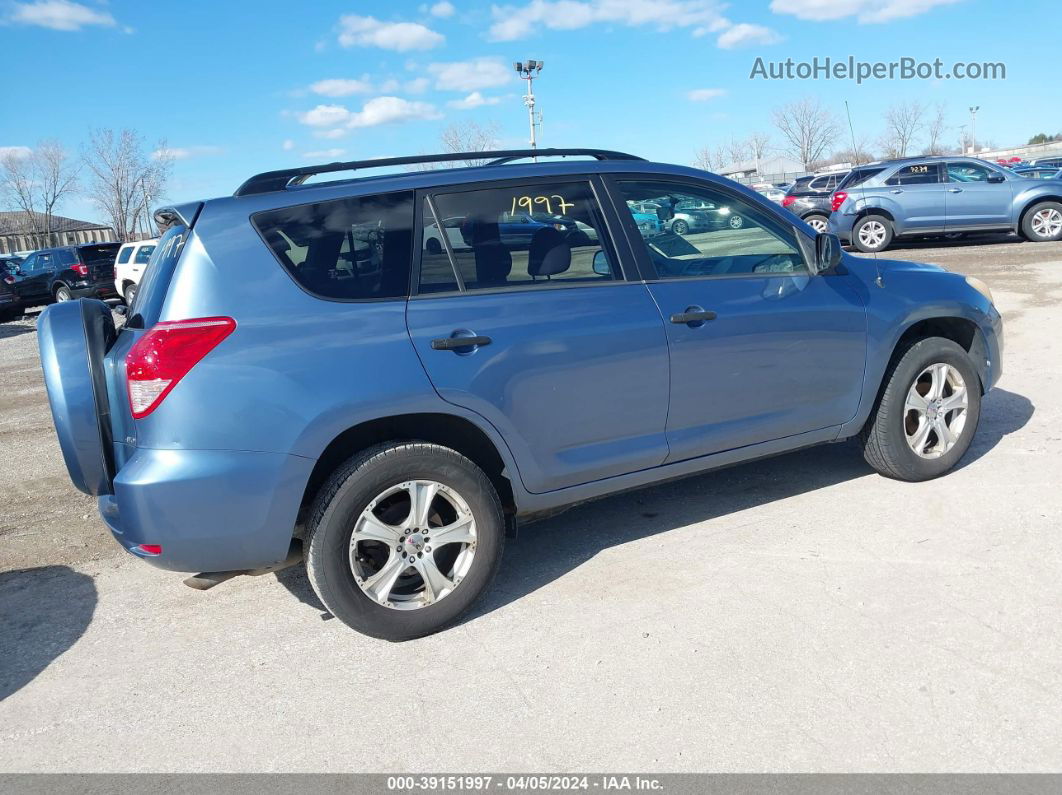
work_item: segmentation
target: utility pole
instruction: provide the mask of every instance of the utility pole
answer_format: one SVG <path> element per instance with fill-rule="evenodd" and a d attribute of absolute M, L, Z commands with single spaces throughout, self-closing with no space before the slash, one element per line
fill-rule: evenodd
<path fill-rule="evenodd" d="M 972 141 L 971 146 L 973 155 L 977 155 L 976 132 L 976 115 L 979 110 L 979 106 L 970 106 L 969 109 L 971 116 L 971 137 Z"/>
<path fill-rule="evenodd" d="M 530 132 L 530 146 L 533 151 L 537 148 L 536 126 L 540 123 L 540 118 L 536 117 L 535 106 L 535 98 L 533 90 L 533 81 L 543 69 L 544 61 L 530 59 L 525 62 L 514 62 L 514 69 L 520 75 L 520 79 L 527 80 L 527 93 L 523 96 L 524 104 L 528 109 Z"/>

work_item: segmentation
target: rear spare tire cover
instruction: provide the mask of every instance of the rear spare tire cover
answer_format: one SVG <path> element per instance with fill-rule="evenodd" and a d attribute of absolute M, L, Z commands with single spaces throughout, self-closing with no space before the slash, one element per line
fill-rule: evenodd
<path fill-rule="evenodd" d="M 95 298 L 53 304 L 42 312 L 38 321 L 38 340 L 44 376 L 52 414 L 64 460 L 73 483 L 81 491 L 96 496 L 110 493 L 113 474 L 113 454 L 109 405 L 102 357 L 115 341 L 116 333 L 110 307 Z"/>

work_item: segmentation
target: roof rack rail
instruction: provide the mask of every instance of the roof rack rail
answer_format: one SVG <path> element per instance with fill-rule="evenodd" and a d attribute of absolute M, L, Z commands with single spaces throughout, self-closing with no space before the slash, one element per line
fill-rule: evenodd
<path fill-rule="evenodd" d="M 644 160 L 640 157 L 616 151 L 587 148 L 549 148 L 543 149 L 504 150 L 437 154 L 330 163 L 264 172 L 251 177 L 238 188 L 234 195 L 238 197 L 283 190 L 306 181 L 309 177 L 321 174 L 391 166 L 464 160 L 476 160 L 489 159 L 488 165 L 497 165 L 516 160 L 533 157 L 576 156 L 589 156 L 601 160 Z"/>

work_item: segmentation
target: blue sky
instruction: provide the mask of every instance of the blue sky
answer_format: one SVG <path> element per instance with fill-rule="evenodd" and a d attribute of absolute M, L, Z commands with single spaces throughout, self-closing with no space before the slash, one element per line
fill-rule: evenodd
<path fill-rule="evenodd" d="M 1005 4 L 983 0 L 757 0 L 727 3 L 710 0 L 447 0 L 440 2 L 286 2 L 224 0 L 148 3 L 141 0 L 0 0 L 0 40 L 5 58 L 0 146 L 32 146 L 41 138 L 58 138 L 76 152 L 90 127 L 131 127 L 151 141 L 165 139 L 176 158 L 168 199 L 176 201 L 226 194 L 252 173 L 301 163 L 436 151 L 441 129 L 452 122 L 497 122 L 504 146 L 523 146 L 527 139 L 527 119 L 512 61 L 531 57 L 546 61 L 536 89 L 544 119 L 539 145 L 611 147 L 670 162 L 691 163 L 697 150 L 762 130 L 781 142 L 769 119 L 771 108 L 802 96 L 815 95 L 840 116 L 849 100 L 857 136 L 873 140 L 883 132 L 882 114 L 890 103 L 908 99 L 947 104 L 950 142 L 969 119 L 968 105 L 978 104 L 977 137 L 1002 145 L 1022 143 L 1033 133 L 1062 131 L 1058 83 L 1044 57 L 1057 39 L 1057 29 L 1025 20 L 1058 20 L 1057 4 L 1042 0 Z M 754 59 L 849 57 L 884 62 L 907 56 L 926 61 L 1004 61 L 1006 80 L 824 81 L 750 81 Z M 68 201 L 65 212 L 82 218 L 100 215 L 83 198 Z"/>

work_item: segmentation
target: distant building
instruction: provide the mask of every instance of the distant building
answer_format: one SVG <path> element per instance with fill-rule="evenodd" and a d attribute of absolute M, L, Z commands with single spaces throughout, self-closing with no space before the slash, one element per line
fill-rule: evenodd
<path fill-rule="evenodd" d="M 733 163 L 719 169 L 717 173 L 723 176 L 738 180 L 750 178 L 757 176 L 765 177 L 769 176 L 796 173 L 805 173 L 801 163 L 783 156 L 762 157 L 759 161 L 753 160 Z"/>
<path fill-rule="evenodd" d="M 102 224 L 77 220 L 59 216 L 52 216 L 52 230 L 50 234 L 34 234 L 33 228 L 43 226 L 43 215 L 37 213 L 31 214 L 21 211 L 0 212 L 0 254 L 9 254 L 19 251 L 28 251 L 51 247 L 97 242 L 109 242 L 117 240 L 112 227 Z"/>

